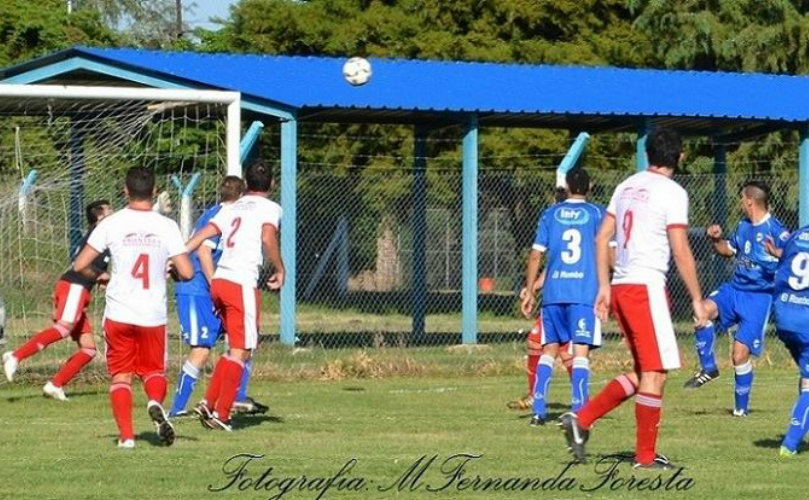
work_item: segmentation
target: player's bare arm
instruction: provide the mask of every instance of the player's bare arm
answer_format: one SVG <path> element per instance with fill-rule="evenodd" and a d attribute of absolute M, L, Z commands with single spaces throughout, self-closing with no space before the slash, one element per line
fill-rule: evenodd
<path fill-rule="evenodd" d="M 764 245 L 767 252 L 774 257 L 780 259 L 783 254 L 783 249 L 778 248 L 775 243 L 775 240 L 769 236 L 764 239 Z"/>
<path fill-rule="evenodd" d="M 198 248 L 197 253 L 199 260 L 201 269 L 208 283 L 212 282 L 215 270 L 212 253 L 212 249 L 204 244 Z"/>
<path fill-rule="evenodd" d="M 186 253 L 183 253 L 178 255 L 171 257 L 172 271 L 173 276 L 179 281 L 187 281 L 193 278 L 194 274 L 193 266 L 190 259 Z"/>
<path fill-rule="evenodd" d="M 275 290 L 279 289 L 283 286 L 285 275 L 285 271 L 280 252 L 278 237 L 278 230 L 273 224 L 265 224 L 262 229 L 262 242 L 265 253 L 273 266 L 275 271 L 273 275 L 268 279 L 267 284 L 269 288 Z"/>
<path fill-rule="evenodd" d="M 615 252 L 614 248 L 610 248 L 610 243 L 613 239 L 616 231 L 615 218 L 612 216 L 607 216 L 602 223 L 596 238 L 596 248 L 597 270 L 599 285 L 599 290 L 596 298 L 595 305 L 596 314 L 602 321 L 606 321 L 609 315 L 611 297 L 610 282 L 610 270 L 614 267 L 615 261 Z"/>
<path fill-rule="evenodd" d="M 97 273 L 91 269 L 92 263 L 101 253 L 89 245 L 85 245 L 75 259 L 73 265 L 75 271 L 91 279 L 96 279 Z"/>
<path fill-rule="evenodd" d="M 730 258 L 734 256 L 734 252 L 730 247 L 727 240 L 722 238 L 724 232 L 719 224 L 713 224 L 706 229 L 706 235 L 711 242 L 716 253 L 723 257 Z"/>
<path fill-rule="evenodd" d="M 216 225 L 209 223 L 199 231 L 196 232 L 186 243 L 186 251 L 189 253 L 196 251 L 204 242 L 210 238 L 218 236 L 221 234 L 221 230 Z"/>
<path fill-rule="evenodd" d="M 696 267 L 693 255 L 688 239 L 688 234 L 687 227 L 670 227 L 667 232 L 672 254 L 679 273 L 692 301 L 692 306 L 697 327 L 703 326 L 709 319 L 708 312 L 702 302 L 702 294 L 696 271 Z"/>
<path fill-rule="evenodd" d="M 531 319 L 533 315 L 533 311 L 536 304 L 536 300 L 533 292 L 537 278 L 542 259 L 542 252 L 533 248 L 529 254 L 526 265 L 525 284 L 524 289 L 533 291 L 529 293 L 521 294 L 521 311 L 524 317 Z"/>

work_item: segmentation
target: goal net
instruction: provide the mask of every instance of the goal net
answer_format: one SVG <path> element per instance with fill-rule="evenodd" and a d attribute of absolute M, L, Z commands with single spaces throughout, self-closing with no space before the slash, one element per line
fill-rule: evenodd
<path fill-rule="evenodd" d="M 0 288 L 5 310 L 5 344 L 0 350 L 13 350 L 33 334 L 51 324 L 53 286 L 68 266 L 87 225 L 84 207 L 93 200 L 106 199 L 117 209 L 124 205 L 123 175 L 131 166 L 145 166 L 155 171 L 159 193 L 155 207 L 179 222 L 186 233 L 197 213 L 216 201 L 218 183 L 227 172 L 239 174 L 239 93 L 123 88 L 0 85 Z M 56 343 L 24 362 L 18 376 L 35 380 L 46 380 L 77 347 L 69 340 Z M 97 345 L 102 346 L 101 317 L 104 306 L 103 291 L 94 290 L 91 315 Z M 103 374 L 102 361 L 99 356 L 83 376 Z M 170 333 L 177 334 L 175 323 L 169 325 Z"/>

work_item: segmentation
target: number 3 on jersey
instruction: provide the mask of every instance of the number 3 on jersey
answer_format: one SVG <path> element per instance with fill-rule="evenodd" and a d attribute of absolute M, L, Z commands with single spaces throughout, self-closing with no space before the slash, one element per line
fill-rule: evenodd
<path fill-rule="evenodd" d="M 136 260 L 131 272 L 132 277 L 141 281 L 143 290 L 148 290 L 150 285 L 149 262 L 149 255 L 144 253 L 145 254 L 140 254 Z"/>
<path fill-rule="evenodd" d="M 561 252 L 562 261 L 566 264 L 574 264 L 580 260 L 582 254 L 581 249 L 582 236 L 578 229 L 567 229 L 562 235 L 562 240 L 567 242 L 567 249 Z"/>

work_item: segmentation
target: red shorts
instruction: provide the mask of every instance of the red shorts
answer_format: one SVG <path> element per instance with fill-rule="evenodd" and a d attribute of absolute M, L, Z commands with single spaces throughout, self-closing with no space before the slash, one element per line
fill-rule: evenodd
<path fill-rule="evenodd" d="M 681 366 L 679 352 L 671 318 L 668 296 L 665 287 L 661 285 L 619 284 L 611 287 L 611 309 L 620 326 L 633 357 L 636 371 L 664 371 L 677 369 Z"/>
<path fill-rule="evenodd" d="M 256 349 L 258 340 L 258 328 L 260 317 L 260 291 L 254 287 L 249 287 L 224 279 L 213 279 L 211 285 L 211 294 L 216 310 L 221 318 L 226 333 L 229 347 L 239 349 Z"/>
<path fill-rule="evenodd" d="M 74 324 L 70 334 L 73 339 L 77 339 L 82 333 L 92 333 L 92 326 L 86 312 L 91 300 L 91 294 L 86 288 L 80 285 L 63 280 L 59 280 L 54 287 L 53 296 L 53 319 L 54 323 L 61 321 Z"/>
<path fill-rule="evenodd" d="M 106 349 L 106 361 L 109 374 L 114 375 L 121 373 L 134 373 L 141 377 L 157 372 L 164 373 L 167 355 L 166 346 L 166 329 L 165 325 L 149 327 L 121 323 L 105 318 L 104 326 Z"/>

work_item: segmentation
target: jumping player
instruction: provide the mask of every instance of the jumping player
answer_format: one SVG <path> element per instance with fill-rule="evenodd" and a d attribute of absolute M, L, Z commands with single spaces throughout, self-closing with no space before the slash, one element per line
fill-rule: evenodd
<path fill-rule="evenodd" d="M 688 237 L 688 196 L 685 190 L 671 179 L 681 158 L 681 140 L 679 134 L 670 129 L 659 128 L 648 135 L 646 147 L 650 167 L 645 171 L 632 175 L 616 188 L 607 210 L 607 216 L 596 239 L 599 283 L 599 290 L 596 300 L 596 312 L 602 320 L 607 320 L 610 310 L 617 319 L 633 357 L 634 370 L 620 375 L 608 383 L 605 388 L 578 411 L 562 414 L 560 420 L 569 448 L 579 462 L 585 462 L 585 447 L 591 427 L 596 421 L 636 394 L 635 403 L 636 433 L 635 468 L 666 469 L 671 466 L 665 457 L 655 453 L 662 406 L 662 397 L 667 371 L 680 368 L 680 359 L 670 313 L 665 283 L 671 254 L 691 299 L 697 326 L 703 325 L 707 318 Z M 617 260 L 611 286 L 609 275 L 609 242 L 617 232 Z"/>
<path fill-rule="evenodd" d="M 155 179 L 151 170 L 136 166 L 126 173 L 125 190 L 128 206 L 108 217 L 95 228 L 74 264 L 75 271 L 85 274 L 96 258 L 108 250 L 111 258 L 111 277 L 106 292 L 105 322 L 106 360 L 111 377 L 110 398 L 113 414 L 119 430 L 118 447 L 132 449 L 135 445 L 132 418 L 132 379 L 135 374 L 141 379 L 148 399 L 147 413 L 156 426 L 159 439 L 166 445 L 173 444 L 175 433 L 162 406 L 166 393 L 165 363 L 166 353 L 166 272 L 168 261 L 172 263 L 172 273 L 180 280 L 187 280 L 193 277 L 193 268 L 187 255 L 178 226 L 175 222 L 153 211 L 151 201 L 155 194 Z"/>
<path fill-rule="evenodd" d="M 15 351 L 4 353 L 3 358 L 5 374 L 8 380 L 12 381 L 20 362 L 38 353 L 51 344 L 70 336 L 77 344 L 78 349 L 65 363 L 52 379 L 45 384 L 43 391 L 46 396 L 61 401 L 68 401 L 63 389 L 94 357 L 96 353 L 92 327 L 87 312 L 91 299 L 91 292 L 97 281 L 103 282 L 108 277 L 106 273 L 108 257 L 106 252 L 97 257 L 91 264 L 88 275 L 77 273 L 72 267 L 62 275 L 55 285 L 53 293 L 53 322 L 52 326 L 37 333 Z M 77 250 L 82 248 L 98 223 L 112 212 L 111 204 L 106 200 L 98 200 L 87 205 L 85 212 L 89 227 Z"/>
<path fill-rule="evenodd" d="M 744 184 L 740 191 L 740 204 L 745 216 L 738 224 L 733 234 L 723 239 L 722 227 L 715 224 L 707 228 L 707 236 L 711 241 L 717 254 L 726 258 L 735 258 L 736 264 L 732 280 L 722 285 L 704 300 L 704 306 L 711 320 L 718 320 L 718 326 L 724 331 L 737 324 L 732 356 L 735 373 L 735 402 L 733 416 L 747 417 L 753 377 L 751 354 L 757 357 L 761 354 L 764 344 L 764 332 L 770 313 L 777 260 L 766 251 L 764 241 L 770 237 L 779 245 L 783 244 L 790 235 L 782 223 L 770 214 L 768 209 L 769 187 L 762 182 L 751 181 Z M 712 321 L 695 331 L 695 342 L 701 368 L 694 376 L 685 383 L 685 388 L 698 388 L 719 376 L 714 350 L 716 335 L 715 327 Z"/>
<path fill-rule="evenodd" d="M 260 160 L 248 166 L 245 173 L 246 193 L 236 202 L 223 208 L 203 229 L 194 234 L 187 244 L 188 251 L 194 251 L 209 238 L 221 235 L 224 245 L 222 256 L 211 283 L 211 291 L 215 306 L 224 324 L 229 347 L 228 354 L 221 357 L 217 363 L 204 400 L 195 408 L 203 425 L 208 428 L 231 431 L 230 414 L 246 362 L 257 345 L 260 309 L 260 292 L 257 287 L 259 269 L 263 262 L 263 249 L 275 270 L 266 285 L 271 289 L 279 289 L 284 283 L 284 269 L 278 245 L 278 233 L 281 217 L 281 207 L 267 198 L 272 179 L 270 167 Z"/>
<path fill-rule="evenodd" d="M 544 425 L 547 418 L 546 409 L 547 393 L 556 358 L 560 351 L 560 345 L 572 342 L 573 356 L 571 407 L 576 412 L 588 399 L 589 369 L 589 350 L 601 346 L 601 324 L 595 316 L 593 307 L 598 287 L 596 271 L 595 239 L 604 217 L 604 208 L 587 202 L 586 197 L 590 187 L 589 174 L 582 168 L 576 168 L 567 173 L 566 180 L 569 195 L 567 199 L 546 209 L 539 219 L 535 241 L 527 264 L 525 289 L 533 289 L 535 277 L 540 266 L 543 253 L 547 253 L 548 265 L 545 271 L 546 279 L 541 317 L 543 322 L 541 343 L 543 351 L 537 368 L 531 425 Z M 522 313 L 529 319 L 533 313 L 536 302 L 533 294 L 526 294 L 521 303 Z"/>

